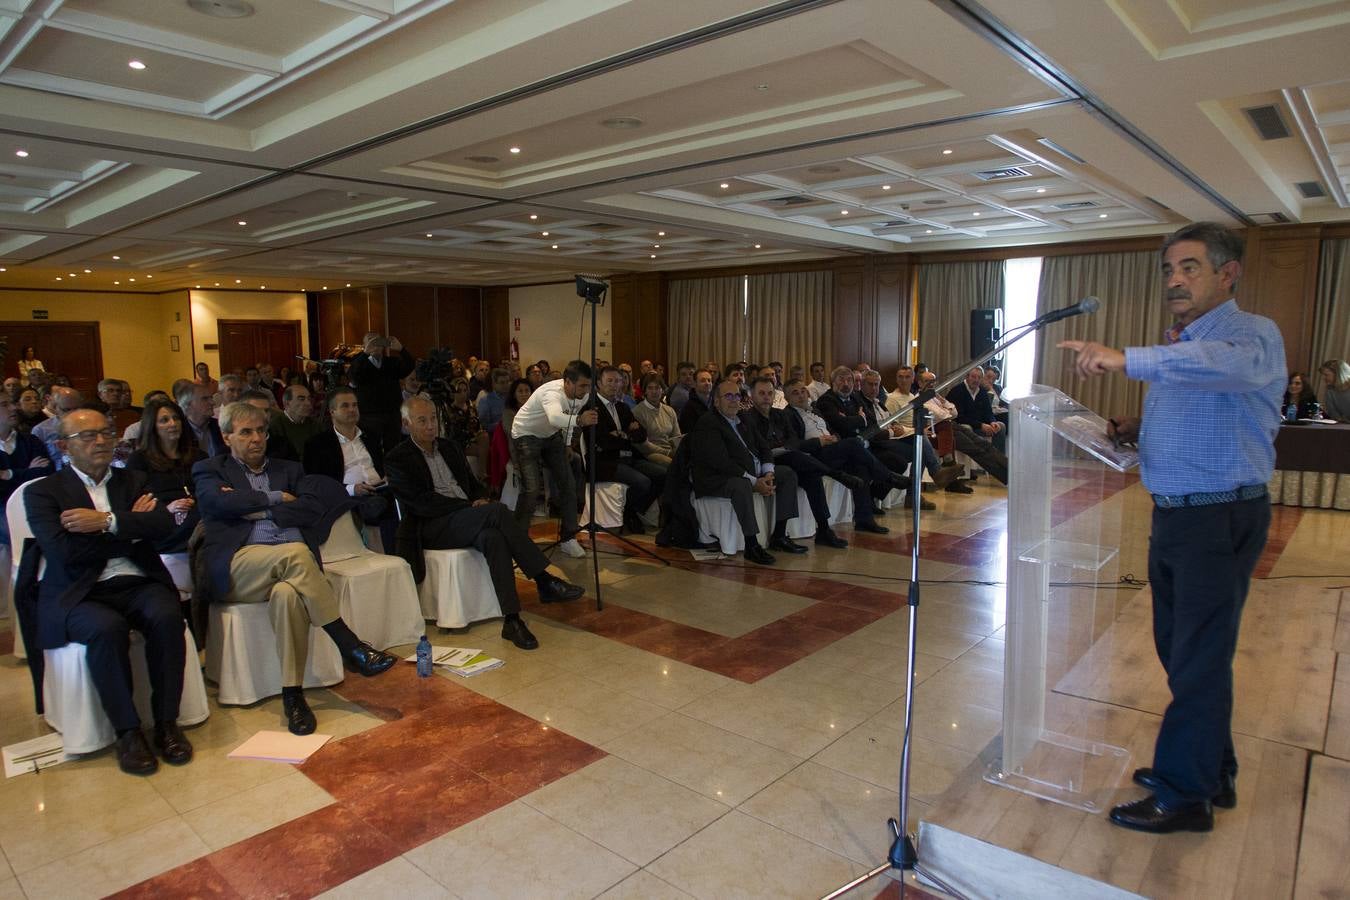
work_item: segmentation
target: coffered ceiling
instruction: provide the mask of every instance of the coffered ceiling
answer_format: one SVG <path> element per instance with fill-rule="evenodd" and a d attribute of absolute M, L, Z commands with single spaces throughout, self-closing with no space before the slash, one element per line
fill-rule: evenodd
<path fill-rule="evenodd" d="M 504 284 L 563 279 L 578 271 L 610 273 L 1163 233 L 1190 219 L 1234 223 L 1350 221 L 1350 0 L 784 0 L 248 0 L 0 0 L 0 287 L 152 289 L 223 285 L 292 290 L 377 281 Z"/>

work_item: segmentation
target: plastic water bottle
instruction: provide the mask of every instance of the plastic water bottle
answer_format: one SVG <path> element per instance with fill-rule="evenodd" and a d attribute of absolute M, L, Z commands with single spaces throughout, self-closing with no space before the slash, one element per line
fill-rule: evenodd
<path fill-rule="evenodd" d="M 1292 402 L 1285 408 L 1285 417 L 1286 421 L 1293 422 L 1297 421 L 1298 417 L 1298 406 L 1296 402 Z"/>
<path fill-rule="evenodd" d="M 433 671 L 432 652 L 431 646 L 425 633 L 420 639 L 416 648 L 416 659 L 417 673 L 419 677 L 430 677 Z"/>

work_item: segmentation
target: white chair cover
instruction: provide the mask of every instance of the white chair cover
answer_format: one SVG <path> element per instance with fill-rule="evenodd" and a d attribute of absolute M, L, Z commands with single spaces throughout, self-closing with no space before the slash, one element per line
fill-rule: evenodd
<path fill-rule="evenodd" d="M 745 544 L 743 532 L 729 499 L 718 497 L 693 497 L 692 502 L 699 525 L 699 542 L 718 540 L 723 554 L 732 555 L 744 549 Z M 754 494 L 753 501 L 759 532 L 757 538 L 762 548 L 767 546 L 773 523 L 773 511 L 769 499 L 759 494 Z"/>
<path fill-rule="evenodd" d="M 259 603 L 212 603 L 210 607 L 207 642 L 206 677 L 219 686 L 218 699 L 220 703 L 246 705 L 281 692 L 281 665 L 276 652 L 275 633 L 271 623 L 267 602 Z M 340 654 L 334 642 L 318 627 L 311 625 L 307 659 L 303 683 L 305 687 L 327 686 L 343 681 L 343 668 Z"/>
<path fill-rule="evenodd" d="M 8 500 L 5 512 L 11 538 L 11 546 L 21 548 L 25 540 L 32 537 L 33 533 L 28 523 L 23 497 L 29 486 L 40 479 L 35 479 L 18 486 Z M 27 660 L 27 653 L 16 615 L 13 623 L 14 633 L 13 653 L 18 660 Z M 17 578 L 20 556 L 11 554 L 9 570 L 10 595 L 12 599 L 12 587 Z M 44 572 L 46 563 L 44 558 L 39 568 L 38 577 Z"/>
<path fill-rule="evenodd" d="M 490 576 L 486 560 L 478 550 L 466 549 L 425 550 L 426 575 L 418 590 L 422 616 L 426 619 L 434 619 L 441 628 L 462 628 L 473 622 L 502 616 L 502 612 Z"/>
<path fill-rule="evenodd" d="M 854 521 L 855 507 L 852 491 L 839 482 L 829 477 L 824 477 L 823 482 L 830 511 L 831 526 L 850 523 Z"/>
<path fill-rule="evenodd" d="M 337 597 L 341 616 L 356 635 L 378 649 L 417 642 L 424 631 L 424 623 L 418 600 L 417 588 L 408 563 L 400 557 L 374 553 L 366 548 L 350 515 L 342 515 L 334 525 L 326 542 L 320 549 L 325 573 Z"/>
<path fill-rule="evenodd" d="M 887 510 L 901 505 L 904 501 L 907 492 L 893 487 L 879 503 L 882 509 Z"/>
<path fill-rule="evenodd" d="M 596 487 L 597 525 L 602 528 L 621 528 L 623 524 L 623 512 L 627 497 L 627 486 L 619 482 L 597 482 Z M 584 527 L 590 524 L 590 492 L 588 484 L 582 484 L 580 489 L 584 496 L 584 507 L 579 519 L 579 524 Z"/>
<path fill-rule="evenodd" d="M 45 667 L 43 690 L 45 717 L 51 727 L 62 734 L 64 750 L 70 753 L 90 753 L 114 743 L 116 734 L 104 711 L 86 662 L 86 645 L 70 643 L 58 649 L 44 651 Z M 178 720 L 180 726 L 190 726 L 205 721 L 211 712 L 194 641 L 185 625 L 184 636 L 187 654 L 184 670 L 184 683 Z M 143 724 L 147 726 L 154 722 L 144 640 L 140 633 L 132 631 L 130 646 L 134 701 Z"/>

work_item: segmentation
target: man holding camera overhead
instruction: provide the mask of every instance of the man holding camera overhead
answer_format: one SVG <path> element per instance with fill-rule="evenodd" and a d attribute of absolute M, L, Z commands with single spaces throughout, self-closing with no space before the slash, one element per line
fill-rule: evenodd
<path fill-rule="evenodd" d="M 402 390 L 400 382 L 413 371 L 415 363 L 413 356 L 396 337 L 386 337 L 376 332 L 368 332 L 363 339 L 363 352 L 351 360 L 350 381 L 356 393 L 361 416 L 359 425 L 363 431 L 378 434 L 383 447 L 392 448 L 402 440 L 401 414 Z"/>

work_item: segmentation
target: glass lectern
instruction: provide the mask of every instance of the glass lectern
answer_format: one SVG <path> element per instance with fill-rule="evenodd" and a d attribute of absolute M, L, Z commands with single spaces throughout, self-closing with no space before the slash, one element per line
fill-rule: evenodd
<path fill-rule="evenodd" d="M 990 764 L 985 779 L 1025 793 L 1092 812 L 1099 811 L 1117 786 L 1130 758 L 1126 750 L 1110 743 L 1110 706 L 1088 699 L 1095 692 L 1077 688 L 1092 679 L 1085 669 L 1110 658 L 1111 623 L 1115 614 L 1114 565 L 1121 541 L 1122 504 L 1103 502 L 1123 487 L 1126 471 L 1138 463 L 1135 450 L 1116 447 L 1106 432 L 1106 421 L 1061 391 L 1038 385 L 1011 405 L 1005 666 L 1001 756 Z"/>

